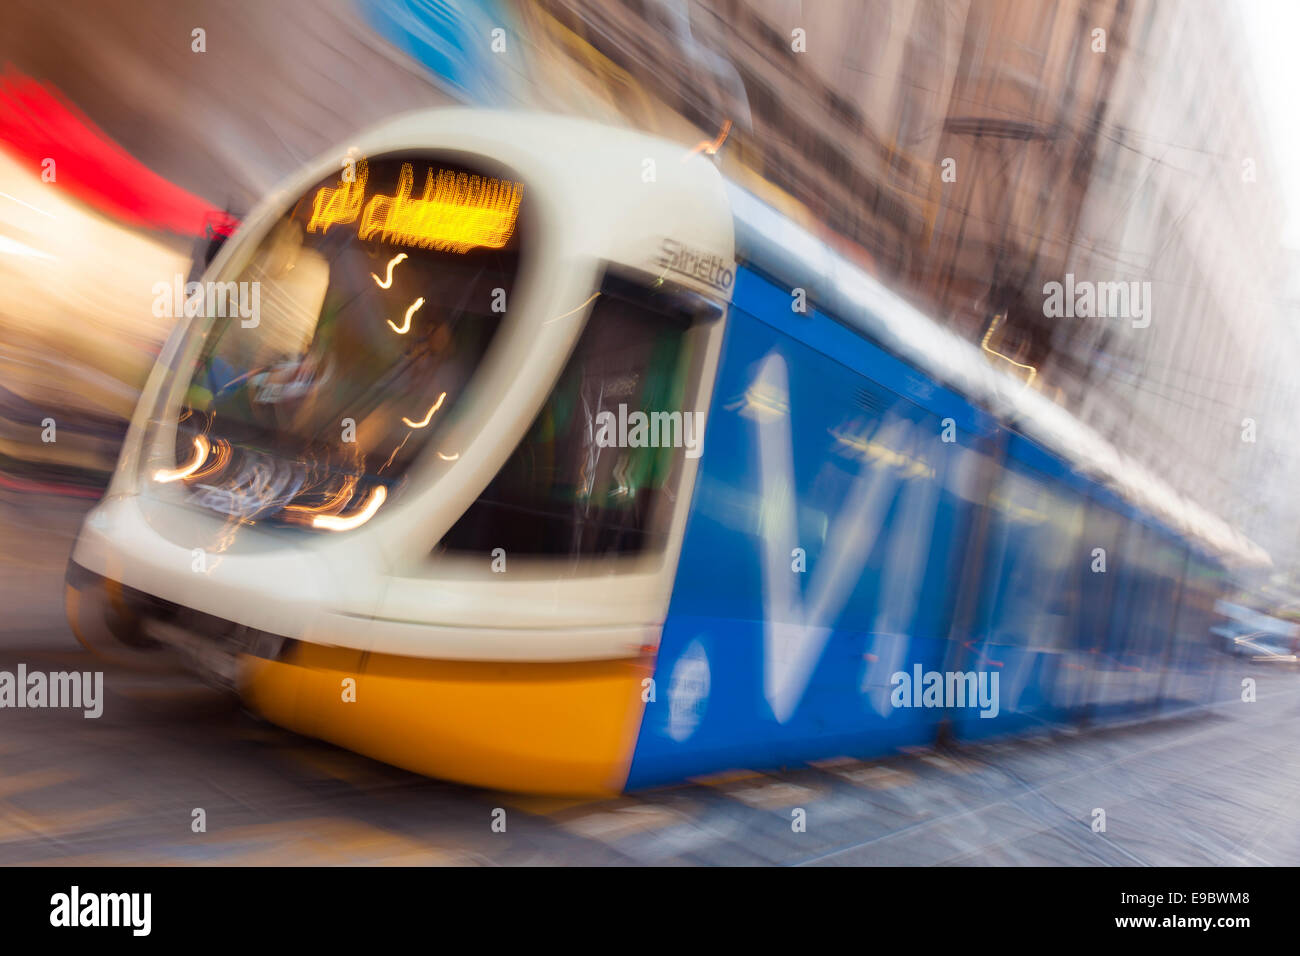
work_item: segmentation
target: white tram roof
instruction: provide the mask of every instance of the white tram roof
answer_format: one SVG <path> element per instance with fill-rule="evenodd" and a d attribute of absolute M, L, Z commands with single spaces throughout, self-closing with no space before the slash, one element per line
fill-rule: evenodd
<path fill-rule="evenodd" d="M 1219 518 L 1175 491 L 1168 484 L 1060 406 L 1013 377 L 991 366 L 976 346 L 938 324 L 806 230 L 731 181 L 726 184 L 736 224 L 736 251 L 778 281 L 805 288 L 829 312 L 995 415 L 1008 426 L 1039 443 L 1128 502 L 1211 553 L 1242 566 L 1268 566 L 1273 563 L 1265 551 Z"/>

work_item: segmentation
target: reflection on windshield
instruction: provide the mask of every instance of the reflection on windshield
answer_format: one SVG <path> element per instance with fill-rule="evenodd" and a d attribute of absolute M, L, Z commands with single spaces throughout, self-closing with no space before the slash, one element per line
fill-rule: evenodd
<path fill-rule="evenodd" d="M 703 435 L 692 429 L 693 413 L 686 410 L 687 380 L 693 354 L 687 321 L 658 309 L 652 299 L 626 298 L 607 289 L 597 300 L 584 332 L 553 390 L 527 434 L 493 480 L 440 543 L 440 551 L 487 554 L 501 546 L 509 553 L 573 560 L 661 551 L 666 542 L 672 497 L 683 455 Z M 657 427 L 647 430 L 648 441 L 602 440 L 602 422 L 615 423 L 611 430 L 626 436 L 629 417 L 643 415 Z"/>
<path fill-rule="evenodd" d="M 174 466 L 156 469 L 156 480 L 181 482 L 197 504 L 228 516 L 341 531 L 365 522 L 393 492 L 416 456 L 430 444 L 443 460 L 455 460 L 457 449 L 437 449 L 437 436 L 456 409 L 500 324 L 502 303 L 508 302 L 518 264 L 518 235 L 502 236 L 499 206 L 515 216 L 522 187 L 476 176 L 464 169 L 408 158 L 362 162 L 356 182 L 318 183 L 271 229 L 233 281 L 253 283 L 260 289 L 260 314 L 252 323 L 216 316 L 179 412 Z M 322 206 L 336 210 L 335 223 L 383 212 L 386 226 L 362 241 L 357 228 L 307 228 Z M 500 249 L 463 241 L 463 230 L 483 227 L 494 214 Z M 425 181 L 424 198 L 409 199 L 413 167 Z M 449 241 L 409 242 L 441 231 L 454 232 Z M 457 209 L 457 198 L 472 205 Z"/>

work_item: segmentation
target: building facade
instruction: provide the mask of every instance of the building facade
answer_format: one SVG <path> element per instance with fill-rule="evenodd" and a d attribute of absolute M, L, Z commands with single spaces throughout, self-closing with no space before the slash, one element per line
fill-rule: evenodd
<path fill-rule="evenodd" d="M 722 158 L 728 175 L 775 184 L 789 210 L 914 302 L 984 349 L 990 359 L 1064 405 L 1191 499 L 1224 517 L 1286 564 L 1296 563 L 1300 509 L 1290 491 L 1300 474 L 1288 417 L 1300 394 L 1292 374 L 1299 360 L 1295 309 L 1285 302 L 1281 196 L 1238 9 L 1158 0 L 869 0 L 813 4 L 789 0 L 622 0 L 549 0 L 519 13 L 535 64 L 547 64 L 534 92 L 552 106 L 584 109 L 683 139 L 711 138 L 730 123 Z M 1092 286 L 1098 296 L 1061 316 L 1047 303 L 1052 282 L 1071 292 Z"/>

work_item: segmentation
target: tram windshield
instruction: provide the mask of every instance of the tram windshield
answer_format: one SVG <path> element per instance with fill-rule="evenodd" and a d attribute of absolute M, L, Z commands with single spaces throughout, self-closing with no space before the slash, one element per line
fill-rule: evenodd
<path fill-rule="evenodd" d="M 305 192 L 223 282 L 210 283 L 197 298 L 212 324 L 185 394 L 176 436 L 176 470 L 158 472 L 157 480 L 179 480 L 197 504 L 225 515 L 339 531 L 390 494 L 416 456 L 437 443 L 499 328 L 518 271 L 523 185 L 434 159 L 404 156 L 356 161 Z"/>

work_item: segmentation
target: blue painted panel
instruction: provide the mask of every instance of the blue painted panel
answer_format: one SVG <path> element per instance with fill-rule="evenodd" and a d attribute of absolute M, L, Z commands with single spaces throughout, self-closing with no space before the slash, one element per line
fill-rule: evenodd
<path fill-rule="evenodd" d="M 974 425 L 983 415 L 937 387 L 904 398 L 881 381 L 907 388 L 917 373 L 821 314 L 759 321 L 743 305 L 771 297 L 770 287 L 742 271 L 725 341 L 697 485 L 656 670 L 657 700 L 647 705 L 628 786 L 639 787 L 733 766 L 773 766 L 844 754 L 873 755 L 934 740 L 943 708 L 893 707 L 893 673 L 942 670 L 971 516 L 977 437 L 958 427 L 951 443 L 942 441 L 942 416 Z M 782 330 L 799 322 L 800 342 Z"/>
<path fill-rule="evenodd" d="M 810 349 L 835 360 L 854 372 L 867 377 L 894 394 L 906 398 L 940 418 L 952 417 L 959 429 L 984 437 L 992 436 L 999 428 L 995 419 L 954 392 L 881 348 L 861 334 L 811 306 L 807 314 L 793 312 L 791 295 L 750 270 L 740 269 L 732 301 L 751 316 L 805 344 Z"/>
<path fill-rule="evenodd" d="M 1160 526 L 1031 441 L 1002 431 L 990 416 L 822 312 L 793 313 L 789 294 L 742 267 L 726 332 L 701 464 L 655 673 L 656 698 L 645 711 L 627 786 L 637 788 L 735 767 L 771 767 L 842 755 L 873 756 L 933 740 L 946 719 L 960 737 L 979 738 L 1049 727 L 1089 716 L 1102 722 L 1148 710 L 1163 696 L 1172 705 L 1202 696 L 1217 666 L 1198 635 L 1206 604 L 1175 612 L 1187 546 Z M 998 680 L 997 715 L 983 718 L 980 707 L 927 706 L 897 684 L 946 669 Z M 954 635 L 956 603 L 967 576 L 979 581 L 970 623 Z M 971 544 L 976 518 L 988 509 L 988 532 L 977 556 Z M 1091 571 L 1096 547 L 1107 551 L 1106 573 Z M 996 475 L 990 501 L 977 479 L 981 471 Z M 1185 644 L 1169 644 L 1176 613 Z"/>
<path fill-rule="evenodd" d="M 954 712 L 954 729 L 958 737 L 979 738 L 1044 729 L 1065 723 L 1078 706 L 1083 663 L 1078 644 L 1080 584 L 1090 551 L 1082 537 L 1087 503 L 1067 476 L 1063 466 L 1018 437 L 1009 442 L 1005 468 L 992 495 L 981 593 L 965 669 L 995 669 L 1000 675 L 1000 709 L 995 718 L 984 718 L 968 710 Z"/>
<path fill-rule="evenodd" d="M 1179 582 L 1166 578 L 1172 572 L 1164 560 L 1165 537 L 1159 529 L 1140 521 L 1128 523 L 1117 568 L 1116 595 L 1110 610 L 1109 634 L 1103 661 L 1105 666 L 1097 685 L 1091 717 L 1097 724 L 1130 718 L 1151 708 L 1159 693 L 1166 646 L 1174 612 L 1173 593 Z"/>

